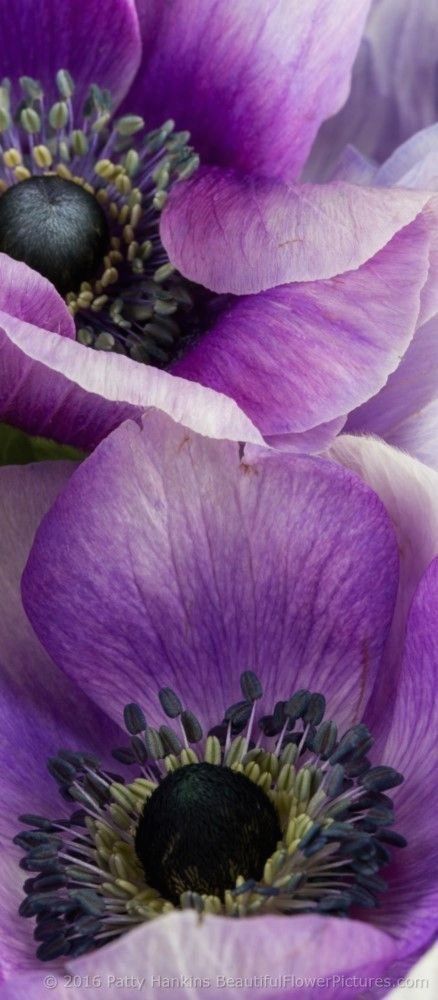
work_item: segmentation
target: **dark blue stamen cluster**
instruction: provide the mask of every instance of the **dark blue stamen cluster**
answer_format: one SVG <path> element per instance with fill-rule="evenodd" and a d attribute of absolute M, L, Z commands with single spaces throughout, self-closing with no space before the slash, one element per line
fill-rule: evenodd
<path fill-rule="evenodd" d="M 157 728 L 149 726 L 140 706 L 132 702 L 125 707 L 124 720 L 130 743 L 112 752 L 119 762 L 135 766 L 137 777 L 127 785 L 121 777 L 104 771 L 92 755 L 62 751 L 48 763 L 64 800 L 79 807 L 67 819 L 51 820 L 27 814 L 20 819 L 33 829 L 22 831 L 14 840 L 26 853 L 20 865 L 32 875 L 25 884 L 26 897 L 19 911 L 23 916 L 36 918 L 37 955 L 45 961 L 65 954 L 72 957 L 105 944 L 131 927 L 176 906 L 238 917 L 261 913 L 332 913 L 342 917 L 353 907 L 375 907 L 386 885 L 379 872 L 390 860 L 390 847 L 403 847 L 405 839 L 391 829 L 394 820 L 393 805 L 386 792 L 404 780 L 391 766 L 373 765 L 367 755 L 372 745 L 371 733 L 361 722 L 339 736 L 335 722 L 325 719 L 325 700 L 322 694 L 303 689 L 276 703 L 270 715 L 257 711 L 264 691 L 252 670 L 241 675 L 242 698 L 225 711 L 223 721 L 205 736 L 200 722 L 169 687 L 159 692 L 160 704 L 169 722 Z M 164 842 L 161 821 L 169 814 L 176 830 L 179 822 L 179 802 L 183 827 L 187 826 L 186 806 L 196 829 L 196 853 L 175 855 L 170 871 L 160 852 Z M 226 875 L 226 864 L 209 870 L 216 818 L 225 825 L 220 838 L 231 838 L 225 855 L 236 860 Z M 261 795 L 277 831 L 269 848 L 260 850 L 259 832 L 254 816 Z M 220 788 L 234 787 L 234 776 L 257 793 L 238 801 L 240 812 L 222 808 Z M 245 850 L 256 859 L 257 874 L 245 872 Z M 206 797 L 211 806 L 208 824 L 202 817 Z M 145 822 L 149 825 L 146 839 L 141 832 Z M 148 856 L 148 843 L 156 845 Z M 198 881 L 189 874 L 198 871 Z"/>
<path fill-rule="evenodd" d="M 26 897 L 19 908 L 20 916 L 36 918 L 35 939 L 38 943 L 36 956 L 45 962 L 63 955 L 76 957 L 95 947 L 104 928 L 105 898 L 95 889 L 89 887 L 90 875 L 81 863 L 90 861 L 90 847 L 87 836 L 86 819 L 88 812 L 105 810 L 110 805 L 109 784 L 110 775 L 104 775 L 96 758 L 92 755 L 62 750 L 57 756 L 49 759 L 48 770 L 58 784 L 62 798 L 69 803 L 76 802 L 84 807 L 73 812 L 69 817 L 51 820 L 32 814 L 24 814 L 19 817 L 21 822 L 32 827 L 31 831 L 23 830 L 14 839 L 14 843 L 27 852 L 20 863 L 21 869 L 34 874 L 23 884 Z M 104 935 L 106 944 L 116 934 Z M 125 781 L 121 776 L 112 775 L 119 783 Z"/>
<path fill-rule="evenodd" d="M 60 290 L 75 321 L 77 340 L 86 347 L 123 354 L 135 360 L 160 367 L 165 366 L 182 351 L 186 339 L 193 334 L 193 325 L 187 322 L 194 303 L 190 286 L 172 266 L 161 242 L 159 229 L 160 215 L 173 185 L 189 178 L 199 165 L 199 158 L 189 143 L 189 132 L 176 131 L 172 120 L 147 133 L 142 117 L 130 115 L 114 118 L 110 93 L 93 84 L 81 113 L 75 111 L 72 99 L 76 87 L 68 71 L 60 70 L 56 76 L 59 99 L 48 108 L 40 82 L 24 76 L 20 80 L 23 99 L 17 106 L 9 80 L 0 83 L 0 249 L 44 274 Z"/>

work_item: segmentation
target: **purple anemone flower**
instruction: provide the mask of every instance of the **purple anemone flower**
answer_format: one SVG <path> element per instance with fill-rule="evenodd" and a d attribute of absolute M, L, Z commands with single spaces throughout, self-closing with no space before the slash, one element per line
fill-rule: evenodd
<path fill-rule="evenodd" d="M 350 97 L 341 112 L 322 126 L 306 168 L 306 177 L 318 182 L 333 180 L 375 187 L 438 191 L 438 93 L 436 84 L 438 68 L 438 21 L 436 4 L 431 0 L 374 0 L 354 68 Z M 354 410 L 349 416 L 344 429 L 355 433 L 372 432 L 438 469 L 438 321 L 436 311 L 427 323 L 420 325 L 402 360 L 379 393 Z"/>
<path fill-rule="evenodd" d="M 320 175 L 329 176 L 340 154 L 348 144 L 352 144 L 367 158 L 382 164 L 401 145 L 417 132 L 436 123 L 438 116 L 438 94 L 436 85 L 438 62 L 438 24 L 435 0 L 373 0 L 353 70 L 349 97 L 341 111 L 322 126 L 308 166 Z"/>
<path fill-rule="evenodd" d="M 436 928 L 437 848 L 434 828 L 434 672 L 437 658 L 438 546 L 435 473 L 378 442 L 344 438 L 333 462 L 200 437 L 157 411 L 148 411 L 141 423 L 125 421 L 76 469 L 59 463 L 1 470 L 3 601 L 1 625 L 3 762 L 1 956 L 5 977 L 2 998 L 41 998 L 45 974 L 62 991 L 72 975 L 77 996 L 110 996 L 117 979 L 121 996 L 129 996 L 129 976 L 142 981 L 142 996 L 173 986 L 183 996 L 250 996 L 302 995 L 304 977 L 319 977 L 305 996 L 354 997 L 407 969 L 428 946 Z M 18 597 L 25 560 L 23 602 L 42 647 L 27 623 Z"/>
<path fill-rule="evenodd" d="M 298 181 L 321 123 L 336 112 L 348 96 L 350 73 L 370 4 L 368 0 L 257 0 L 137 0 L 92 0 L 80 7 L 71 0 L 19 0 L 12 6 L 0 0 L 0 52 L 4 81 L 0 92 L 1 164 L 0 235 L 0 333 L 2 352 L 0 416 L 24 429 L 90 448 L 122 421 L 154 405 L 202 433 L 256 441 L 262 436 L 278 445 L 310 451 L 325 447 L 344 424 L 346 414 L 380 391 L 406 351 L 417 327 L 436 312 L 436 203 L 428 192 L 365 188 L 350 183 L 302 184 Z"/>

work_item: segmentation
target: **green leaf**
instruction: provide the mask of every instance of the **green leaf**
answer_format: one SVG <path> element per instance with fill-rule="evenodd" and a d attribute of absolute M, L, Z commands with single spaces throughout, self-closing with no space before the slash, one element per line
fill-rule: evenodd
<path fill-rule="evenodd" d="M 62 445 L 50 439 L 31 436 L 16 428 L 0 423 L 0 465 L 27 464 L 33 462 L 59 460 L 66 460 L 81 461 L 86 457 L 86 453 L 67 445 Z"/>

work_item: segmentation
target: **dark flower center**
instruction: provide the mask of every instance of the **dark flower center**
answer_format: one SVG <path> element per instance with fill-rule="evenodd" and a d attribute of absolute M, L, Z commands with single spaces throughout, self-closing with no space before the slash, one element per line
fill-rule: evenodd
<path fill-rule="evenodd" d="M 160 240 L 160 216 L 173 185 L 184 181 L 196 170 L 200 160 L 189 143 L 189 132 L 176 130 L 173 120 L 165 121 L 161 127 L 147 132 L 143 119 L 135 115 L 112 116 L 111 94 L 93 84 L 81 111 L 73 105 L 74 83 L 68 71 L 60 70 L 55 77 L 60 99 L 50 106 L 39 82 L 28 77 L 19 79 L 23 100 L 18 102 L 8 79 L 0 83 L 0 250 L 46 276 L 63 296 L 75 323 L 77 340 L 84 346 L 125 355 L 137 361 L 160 367 L 168 367 L 200 333 L 199 316 L 193 287 L 174 269 Z"/>
<path fill-rule="evenodd" d="M 240 773 L 204 762 L 183 767 L 167 776 L 146 803 L 137 831 L 135 842 L 136 851 L 145 873 L 146 881 L 164 896 L 177 904 L 182 893 L 188 891 L 224 898 L 225 890 L 233 888 L 239 875 L 247 879 L 259 879 L 262 875 L 265 862 L 274 851 L 282 835 L 274 807 L 261 788 Z"/>
<path fill-rule="evenodd" d="M 17 260 L 22 261 L 50 280 L 62 295 L 79 289 L 81 282 L 94 279 L 109 245 L 109 229 L 105 214 L 95 197 L 77 184 L 57 176 L 34 176 L 11 187 L 0 197 L 0 250 Z"/>
<path fill-rule="evenodd" d="M 379 872 L 391 861 L 391 849 L 405 846 L 405 838 L 391 828 L 394 821 L 393 802 L 386 792 L 400 784 L 403 776 L 388 765 L 372 765 L 367 754 L 374 740 L 364 723 L 358 723 L 339 736 L 335 721 L 326 718 L 323 694 L 302 689 L 279 701 L 268 714 L 261 714 L 262 685 L 254 672 L 247 670 L 239 678 L 243 698 L 226 708 L 223 721 L 205 734 L 200 721 L 170 687 L 159 690 L 161 708 L 168 721 L 157 729 L 149 725 L 139 704 L 131 702 L 124 707 L 124 721 L 130 745 L 113 749 L 114 759 L 135 769 L 130 781 L 103 768 L 92 754 L 63 749 L 47 765 L 71 811 L 58 820 L 25 812 L 19 819 L 27 826 L 13 840 L 25 853 L 19 865 L 27 872 L 20 915 L 36 920 L 37 958 L 47 962 L 66 955 L 71 959 L 109 942 L 133 927 L 178 908 L 235 918 L 265 914 L 290 915 L 309 913 L 344 915 L 353 907 L 374 908 L 387 887 Z"/>

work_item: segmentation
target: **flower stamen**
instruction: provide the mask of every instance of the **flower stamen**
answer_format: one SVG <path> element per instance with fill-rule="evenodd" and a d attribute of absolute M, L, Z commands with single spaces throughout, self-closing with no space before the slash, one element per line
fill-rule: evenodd
<path fill-rule="evenodd" d="M 393 824 L 393 804 L 385 791 L 401 783 L 403 776 L 387 765 L 372 766 L 366 755 L 373 741 L 363 723 L 350 728 L 339 740 L 335 723 L 324 719 L 325 700 L 321 694 L 303 690 L 276 704 L 272 714 L 259 716 L 260 737 L 255 741 L 253 734 L 262 687 L 255 674 L 247 670 L 241 677 L 242 700 L 228 707 L 220 724 L 204 735 L 200 722 L 169 687 L 160 691 L 159 699 L 166 718 L 180 725 L 183 740 L 167 722 L 158 729 L 149 726 L 140 705 L 129 703 L 123 712 L 130 745 L 113 751 L 115 759 L 138 770 L 132 782 L 104 771 L 94 756 L 65 750 L 49 761 L 49 769 L 66 800 L 78 807 L 68 819 L 52 820 L 33 815 L 23 815 L 20 820 L 33 828 L 18 834 L 14 841 L 27 852 L 20 865 L 33 876 L 25 883 L 26 898 L 19 909 L 23 916 L 36 918 L 37 956 L 45 961 L 63 955 L 74 957 L 109 941 L 135 925 L 178 908 L 237 917 L 268 913 L 291 915 L 298 913 L 345 914 L 353 907 L 374 907 L 385 885 L 378 872 L 391 860 L 388 846 L 404 846 L 404 838 L 387 828 Z M 225 853 L 215 866 L 214 828 L 219 816 Z M 180 839 L 187 828 L 187 807 L 195 834 L 192 845 Z M 207 795 L 212 822 L 202 817 Z M 233 806 L 233 787 L 238 775 L 239 794 Z M 247 855 L 257 860 L 247 866 Z"/>
<path fill-rule="evenodd" d="M 176 132 L 171 119 L 158 128 L 146 133 L 143 119 L 137 115 L 112 116 L 110 93 L 92 85 L 80 119 L 76 120 L 72 102 L 74 83 L 68 71 L 59 70 L 56 79 L 60 99 L 45 111 L 43 90 L 38 81 L 23 76 L 20 81 L 24 100 L 14 109 L 9 81 L 4 80 L 0 88 L 0 191 L 8 196 L 15 187 L 40 179 L 57 178 L 77 187 L 92 198 L 100 212 L 104 213 L 109 230 L 109 244 L 102 250 L 95 275 L 84 273 L 80 281 L 72 280 L 70 288 L 55 281 L 75 321 L 77 338 L 84 346 L 125 354 L 135 360 L 163 367 L 177 355 L 184 339 L 184 316 L 192 308 L 193 300 L 188 283 L 175 271 L 162 246 L 159 233 L 160 214 L 173 184 L 185 180 L 197 169 L 200 160 L 189 144 L 189 132 Z M 28 253 L 28 239 L 17 245 L 14 218 L 8 215 L 2 222 L 0 197 L 0 249 L 38 269 L 38 259 Z M 53 257 L 47 226 L 40 222 L 34 243 L 47 247 L 47 258 Z M 41 273 L 53 280 L 55 275 L 43 269 Z M 65 235 L 64 248 L 68 252 L 69 232 Z"/>

